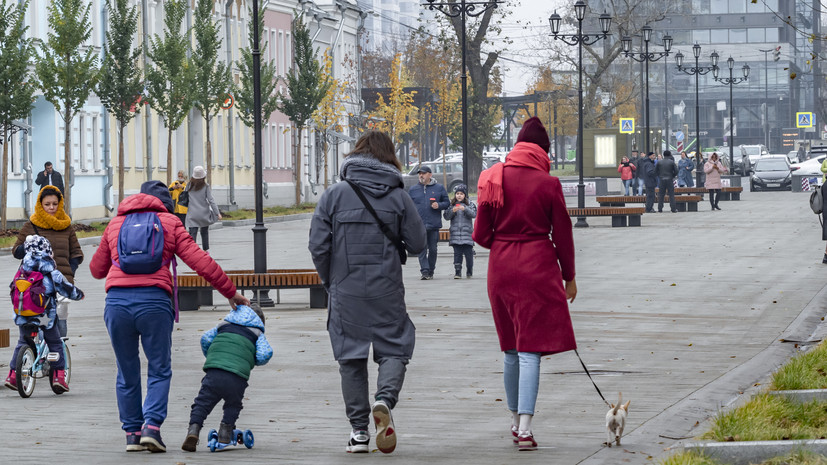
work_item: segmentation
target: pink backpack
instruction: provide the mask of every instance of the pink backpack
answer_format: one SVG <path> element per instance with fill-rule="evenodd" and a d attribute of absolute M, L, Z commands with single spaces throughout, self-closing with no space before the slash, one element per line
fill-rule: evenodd
<path fill-rule="evenodd" d="M 10 285 L 11 291 L 11 299 L 14 306 L 14 310 L 17 315 L 24 316 L 39 316 L 45 313 L 48 303 L 48 297 L 45 293 L 46 289 L 45 285 L 43 281 L 44 275 L 37 271 L 25 271 L 22 266 L 18 270 L 13 280 Z"/>

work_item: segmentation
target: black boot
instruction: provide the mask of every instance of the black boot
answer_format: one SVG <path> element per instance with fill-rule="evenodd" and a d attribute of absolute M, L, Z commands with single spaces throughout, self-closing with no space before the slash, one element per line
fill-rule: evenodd
<path fill-rule="evenodd" d="M 189 426 L 186 438 L 182 446 L 182 450 L 192 452 L 196 452 L 196 446 L 199 441 L 199 436 L 202 425 L 193 423 L 189 425 Z"/>
<path fill-rule="evenodd" d="M 229 444 L 235 442 L 233 436 L 234 425 L 228 425 L 222 422 L 220 425 L 218 433 L 218 442 L 224 444 Z"/>
<path fill-rule="evenodd" d="M 461 265 L 459 266 L 455 266 L 455 274 L 454 279 L 460 279 L 462 278 L 461 273 L 461 269 L 462 269 Z"/>
<path fill-rule="evenodd" d="M 468 267 L 466 275 L 467 278 L 471 278 L 473 275 L 472 269 Z"/>

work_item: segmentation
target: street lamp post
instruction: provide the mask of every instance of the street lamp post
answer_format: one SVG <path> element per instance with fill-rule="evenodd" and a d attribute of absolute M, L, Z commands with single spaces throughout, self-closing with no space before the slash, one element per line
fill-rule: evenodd
<path fill-rule="evenodd" d="M 719 56 L 714 50 L 710 57 L 712 66 L 708 67 L 699 67 L 699 57 L 701 53 L 701 46 L 696 42 L 693 47 L 693 53 L 695 61 L 695 67 L 683 68 L 683 55 L 680 51 L 675 56 L 678 69 L 686 74 L 695 76 L 695 120 L 696 142 L 696 150 L 698 155 L 702 154 L 701 147 L 701 142 L 699 120 L 699 75 L 705 75 L 717 67 Z M 700 188 L 701 180 L 701 167 L 696 168 L 696 183 Z"/>
<path fill-rule="evenodd" d="M 480 16 L 488 10 L 497 7 L 501 0 L 470 1 L 466 0 L 460 0 L 453 2 L 439 2 L 435 0 L 426 0 L 427 4 L 420 5 L 427 6 L 429 10 L 438 10 L 450 18 L 461 17 L 461 34 L 460 41 L 462 66 L 461 81 L 462 104 L 461 109 L 462 115 L 463 181 L 470 186 L 469 169 L 468 124 L 467 105 L 467 82 L 466 59 L 466 20 L 467 16 L 475 17 Z"/>
<path fill-rule="evenodd" d="M 713 69 L 713 75 L 715 80 L 729 86 L 729 101 L 730 123 L 730 136 L 729 140 L 730 156 L 730 166 L 733 166 L 734 160 L 734 136 L 735 132 L 734 121 L 733 96 L 733 86 L 744 82 L 748 80 L 750 70 L 749 66 L 745 64 L 742 68 L 743 76 L 742 78 L 733 77 L 734 58 L 729 57 L 727 63 L 729 74 L 729 78 L 718 78 L 718 69 L 717 67 Z"/>
<path fill-rule="evenodd" d="M 765 92 L 764 115 L 763 113 L 764 121 L 763 128 L 765 132 L 765 145 L 768 149 L 770 146 L 769 130 L 768 109 L 769 106 L 768 89 L 769 84 L 768 79 L 768 53 L 776 51 L 774 49 L 770 49 L 766 50 L 762 49 L 759 49 L 760 52 L 764 53 L 765 57 L 765 75 L 764 82 L 765 88 Z"/>
<path fill-rule="evenodd" d="M 644 116 L 645 122 L 645 151 L 647 155 L 650 151 L 650 141 L 651 137 L 650 133 L 649 100 L 649 62 L 654 62 L 669 55 L 673 40 L 670 35 L 664 35 L 663 40 L 664 52 L 649 52 L 649 41 L 651 40 L 652 30 L 650 26 L 646 25 L 641 30 L 643 35 L 644 47 L 644 51 L 636 53 L 631 51 L 631 38 L 627 36 L 622 37 L 622 48 L 625 56 L 634 60 L 645 64 L 645 112 Z"/>
<path fill-rule="evenodd" d="M 578 208 L 585 208 L 585 188 L 583 176 L 583 87 L 583 45 L 591 45 L 602 39 L 607 38 L 612 18 L 606 11 L 598 17 L 602 33 L 583 34 L 582 26 L 587 6 L 585 0 L 577 0 L 574 6 L 575 14 L 578 24 L 578 30 L 576 34 L 560 34 L 561 16 L 554 12 L 549 19 L 550 26 L 553 38 L 562 41 L 567 44 L 578 47 L 578 119 L 577 150 L 576 155 L 579 175 L 578 192 Z M 574 227 L 588 227 L 585 217 L 578 217 Z"/>

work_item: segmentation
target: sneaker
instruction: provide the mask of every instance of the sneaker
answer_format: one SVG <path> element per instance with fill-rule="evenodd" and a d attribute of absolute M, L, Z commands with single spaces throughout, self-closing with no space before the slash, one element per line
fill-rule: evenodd
<path fill-rule="evenodd" d="M 377 400 L 372 407 L 372 414 L 374 419 L 376 431 L 376 447 L 383 453 L 390 453 L 394 451 L 397 443 L 395 429 L 391 415 L 391 410 L 383 400 Z"/>
<path fill-rule="evenodd" d="M 350 439 L 346 447 L 346 452 L 351 453 L 369 453 L 369 441 L 370 437 L 368 432 L 365 430 L 351 430 Z"/>
<path fill-rule="evenodd" d="M 192 422 L 189 426 L 185 440 L 182 446 L 182 450 L 190 452 L 195 452 L 199 439 L 200 431 L 203 426 Z"/>
<path fill-rule="evenodd" d="M 473 273 L 471 272 L 467 272 L 466 277 L 467 278 L 469 279 L 473 277 Z"/>
<path fill-rule="evenodd" d="M 423 280 L 429 280 L 428 275 L 424 274 L 422 274 L 420 279 Z"/>
<path fill-rule="evenodd" d="M 460 279 L 462 278 L 461 273 L 460 271 L 457 271 L 454 276 L 454 279 Z"/>
<path fill-rule="evenodd" d="M 151 452 L 166 452 L 166 448 L 161 438 L 160 431 L 160 427 L 148 424 L 145 424 L 141 432 L 140 444 L 146 447 Z"/>
<path fill-rule="evenodd" d="M 65 392 L 69 392 L 69 387 L 65 379 L 65 370 L 55 370 L 52 379 L 52 387 L 55 392 L 60 391 Z"/>
<path fill-rule="evenodd" d="M 536 441 L 534 439 L 533 434 L 529 431 L 518 431 L 517 445 L 519 451 L 532 451 L 537 450 L 538 446 Z"/>
<path fill-rule="evenodd" d="M 229 425 L 222 422 L 219 427 L 217 439 L 219 443 L 226 444 L 235 444 L 236 442 L 233 434 L 234 430 L 234 425 Z"/>
<path fill-rule="evenodd" d="M 513 444 L 514 446 L 518 446 L 519 443 L 518 426 L 514 425 L 512 425 L 511 430 L 512 434 Z"/>
<path fill-rule="evenodd" d="M 141 432 L 126 432 L 126 452 L 135 452 L 142 451 L 146 450 L 146 446 L 141 444 Z"/>
<path fill-rule="evenodd" d="M 16 377 L 16 373 L 12 368 L 5 380 L 4 386 L 8 388 L 16 391 L 18 390 Z M 827 260 L 827 254 L 825 254 L 825 260 Z M 824 262 L 827 263 L 827 261 Z"/>

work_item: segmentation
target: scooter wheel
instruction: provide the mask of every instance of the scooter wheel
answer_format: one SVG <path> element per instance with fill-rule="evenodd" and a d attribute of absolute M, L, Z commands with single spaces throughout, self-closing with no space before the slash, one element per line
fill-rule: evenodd
<path fill-rule="evenodd" d="M 244 445 L 249 449 L 253 447 L 254 445 L 254 436 L 251 430 L 246 430 L 244 433 Z"/>

